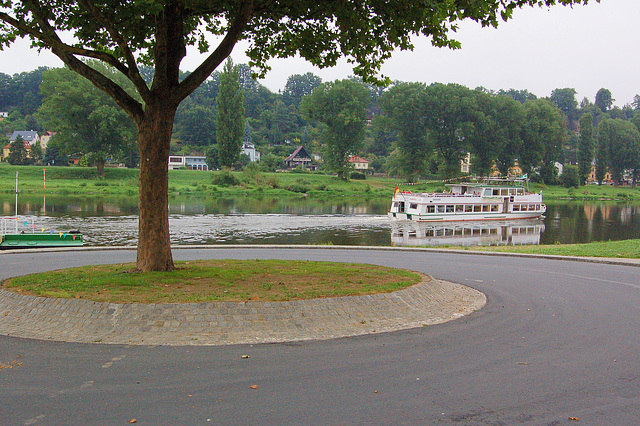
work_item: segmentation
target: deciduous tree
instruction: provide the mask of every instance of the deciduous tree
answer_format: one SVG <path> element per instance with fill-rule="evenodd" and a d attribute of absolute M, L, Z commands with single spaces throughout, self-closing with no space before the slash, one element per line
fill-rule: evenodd
<path fill-rule="evenodd" d="M 302 116 L 309 120 L 316 120 L 326 124 L 327 128 L 323 135 L 326 146 L 325 153 L 325 162 L 330 170 L 336 173 L 341 179 L 347 179 L 350 168 L 348 160 L 350 155 L 357 154 L 363 144 L 364 138 L 364 128 L 366 116 L 366 107 L 369 101 L 369 92 L 362 84 L 349 80 L 344 80 L 321 84 L 311 94 L 303 99 L 300 105 Z"/>
<path fill-rule="evenodd" d="M 403 83 L 395 85 L 381 96 L 379 103 L 385 113 L 389 118 L 391 128 L 397 132 L 397 150 L 390 160 L 390 164 L 406 179 L 412 181 L 425 172 L 425 162 L 429 157 L 431 146 L 429 142 L 427 123 L 425 116 L 425 103 L 426 86 L 422 83 Z"/>
<path fill-rule="evenodd" d="M 38 111 L 38 116 L 48 128 L 55 129 L 58 144 L 64 146 L 64 152 L 70 155 L 87 156 L 96 167 L 99 175 L 103 176 L 105 164 L 108 158 L 124 158 L 126 153 L 135 149 L 137 130 L 134 122 L 108 95 L 77 74 L 65 68 L 47 70 L 43 75 L 41 90 L 45 100 Z M 113 79 L 121 78 L 112 70 L 108 70 L 98 62 L 91 64 Z"/>
<path fill-rule="evenodd" d="M 557 177 L 557 171 L 554 164 L 558 158 L 562 144 L 566 136 L 566 124 L 558 108 L 549 101 L 542 99 L 528 101 L 524 103 L 525 117 L 523 129 L 523 143 L 521 152 L 519 157 L 520 165 L 525 173 L 529 173 L 535 169 L 538 173 L 541 181 L 545 183 L 552 183 Z"/>
<path fill-rule="evenodd" d="M 611 108 L 614 100 L 612 97 L 611 91 L 602 87 L 596 94 L 595 100 L 595 104 L 601 111 L 606 112 Z"/>

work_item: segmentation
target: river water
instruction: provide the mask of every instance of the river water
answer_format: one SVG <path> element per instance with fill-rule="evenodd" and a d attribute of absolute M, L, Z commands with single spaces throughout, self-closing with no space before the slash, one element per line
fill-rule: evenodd
<path fill-rule="evenodd" d="M 532 221 L 431 224 L 389 220 L 386 216 L 387 201 L 330 201 L 299 199 L 205 199 L 192 197 L 170 200 L 170 228 L 172 244 L 331 244 L 335 245 L 408 246 L 533 244 L 572 243 L 640 238 L 640 204 L 628 204 L 604 202 L 546 202 L 548 209 L 544 219 Z M 92 200 L 69 197 L 34 197 L 21 195 L 18 204 L 21 227 L 35 227 L 37 232 L 61 232 L 77 230 L 83 233 L 87 245 L 133 246 L 137 243 L 138 214 L 136 198 Z M 2 194 L 0 198 L 0 213 L 5 216 L 12 216 L 15 208 L 13 196 Z"/>

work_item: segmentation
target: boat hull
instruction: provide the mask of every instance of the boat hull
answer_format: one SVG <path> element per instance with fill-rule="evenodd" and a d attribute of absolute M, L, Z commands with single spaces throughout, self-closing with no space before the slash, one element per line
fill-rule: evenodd
<path fill-rule="evenodd" d="M 23 234 L 10 234 L 0 235 L 0 249 L 36 248 L 71 247 L 83 246 L 83 238 L 82 234 L 64 234 L 35 234 L 25 233 Z"/>
<path fill-rule="evenodd" d="M 464 214 L 415 214 L 403 212 L 392 212 L 388 212 L 388 217 L 395 220 L 410 220 L 422 222 L 454 222 L 465 221 L 512 220 L 536 219 L 542 217 L 544 212 L 535 212 L 503 213 L 493 213 L 489 212 L 485 213 Z"/>

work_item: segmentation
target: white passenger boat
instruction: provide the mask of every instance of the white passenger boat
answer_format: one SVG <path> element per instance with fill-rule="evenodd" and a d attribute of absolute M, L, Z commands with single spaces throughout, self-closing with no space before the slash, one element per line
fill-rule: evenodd
<path fill-rule="evenodd" d="M 469 183 L 449 184 L 450 192 L 436 193 L 412 193 L 396 189 L 388 215 L 392 219 L 423 221 L 465 221 L 531 219 L 541 217 L 546 211 L 546 206 L 542 200 L 542 194 L 531 193 L 526 189 L 526 179 L 492 179 L 488 178 L 476 183 Z"/>

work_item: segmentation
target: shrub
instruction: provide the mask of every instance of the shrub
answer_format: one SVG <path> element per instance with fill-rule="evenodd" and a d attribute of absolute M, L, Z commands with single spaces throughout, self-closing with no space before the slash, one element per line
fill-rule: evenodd
<path fill-rule="evenodd" d="M 283 189 L 285 189 L 292 192 L 299 193 L 306 193 L 309 189 L 310 188 L 306 185 L 301 183 L 293 183 L 288 185 Z"/>
<path fill-rule="evenodd" d="M 366 175 L 364 173 L 358 172 L 353 172 L 350 174 L 350 178 L 354 180 L 364 180 L 366 179 Z"/>
<path fill-rule="evenodd" d="M 224 169 L 221 171 L 213 174 L 212 183 L 215 185 L 226 187 L 231 186 L 236 186 L 240 184 L 239 180 L 233 175 L 229 169 Z"/>
<path fill-rule="evenodd" d="M 272 175 L 272 176 L 267 177 L 266 181 L 265 182 L 266 186 L 269 186 L 275 189 L 279 188 L 279 182 L 277 176 Z"/>
<path fill-rule="evenodd" d="M 577 166 L 571 165 L 566 165 L 561 176 L 560 177 L 560 181 L 562 185 L 568 188 L 578 188 L 580 185 L 580 181 L 579 170 Z"/>

